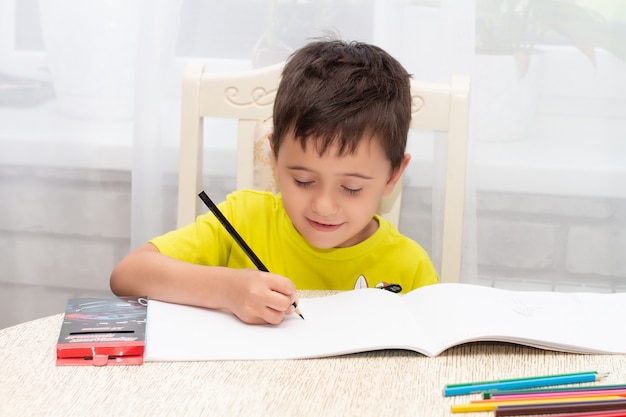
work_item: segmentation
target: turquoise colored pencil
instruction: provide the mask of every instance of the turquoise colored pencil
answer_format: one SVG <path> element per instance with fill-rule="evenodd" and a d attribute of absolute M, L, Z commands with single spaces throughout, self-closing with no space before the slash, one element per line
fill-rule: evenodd
<path fill-rule="evenodd" d="M 482 385 L 490 383 L 499 383 L 515 381 L 533 380 L 538 379 L 546 378 L 563 377 L 572 376 L 593 374 L 597 374 L 597 371 L 584 371 L 586 372 L 569 373 L 549 375 L 537 376 L 526 377 L 505 379 L 473 382 L 447 384 L 446 387 L 447 388 L 475 385 Z"/>
<path fill-rule="evenodd" d="M 599 381 L 607 376 L 606 374 L 599 374 L 596 372 L 570 375 L 562 375 L 550 377 L 528 378 L 516 380 L 512 380 L 501 382 L 487 382 L 482 384 L 478 383 L 471 385 L 467 385 L 448 387 L 444 388 L 444 396 L 450 396 L 463 395 L 493 390 L 516 389 L 530 388 L 579 383 Z"/>

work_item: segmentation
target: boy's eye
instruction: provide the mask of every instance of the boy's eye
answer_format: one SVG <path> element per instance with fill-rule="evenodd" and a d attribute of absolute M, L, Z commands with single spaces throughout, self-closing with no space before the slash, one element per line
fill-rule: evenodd
<path fill-rule="evenodd" d="M 313 186 L 315 183 L 315 181 L 304 181 L 294 178 L 294 181 L 297 187 L 306 188 Z M 350 195 L 355 195 L 359 194 L 362 190 L 362 188 L 353 188 L 342 186 L 343 191 Z"/>
<path fill-rule="evenodd" d="M 313 183 L 313 181 L 302 181 L 294 178 L 294 180 L 295 182 L 298 187 L 306 188 L 312 185 Z"/>
<path fill-rule="evenodd" d="M 348 193 L 350 195 L 355 195 L 359 194 L 362 190 L 362 188 L 356 188 L 343 187 L 344 191 Z"/>

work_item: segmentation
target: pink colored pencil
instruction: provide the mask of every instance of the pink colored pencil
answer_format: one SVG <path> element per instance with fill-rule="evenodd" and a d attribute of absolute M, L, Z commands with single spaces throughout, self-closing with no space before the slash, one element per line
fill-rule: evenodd
<path fill-rule="evenodd" d="M 495 410 L 494 417 L 542 415 L 546 414 L 552 417 L 562 416 L 563 417 L 571 417 L 577 413 L 579 417 L 583 416 L 587 417 L 594 416 L 594 412 L 598 416 L 607 417 L 602 412 L 607 413 L 611 411 L 619 416 L 626 416 L 626 399 L 615 399 L 617 400 L 587 401 L 566 402 L 556 403 L 530 404 L 525 404 L 505 406 L 498 406 Z"/>
<path fill-rule="evenodd" d="M 626 389 L 618 390 L 611 390 L 593 389 L 593 390 L 570 392 L 564 391 L 560 392 L 538 393 L 510 394 L 505 394 L 496 396 L 492 396 L 491 400 L 500 401 L 511 400 L 515 400 L 547 398 L 562 398 L 594 396 L 605 396 L 607 395 L 626 396 Z"/>
<path fill-rule="evenodd" d="M 626 411 L 598 411 L 594 412 L 577 412 L 561 414 L 556 414 L 546 415 L 546 417 L 626 417 Z"/>

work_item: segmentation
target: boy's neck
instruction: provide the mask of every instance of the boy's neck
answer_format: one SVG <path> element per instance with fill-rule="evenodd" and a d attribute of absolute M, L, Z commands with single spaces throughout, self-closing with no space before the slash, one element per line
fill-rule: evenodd
<path fill-rule="evenodd" d="M 375 234 L 379 227 L 380 226 L 377 218 L 373 217 L 369 223 L 359 232 L 359 234 L 354 236 L 350 239 L 344 244 L 338 246 L 339 248 L 344 247 L 348 247 L 356 245 L 366 240 Z"/>

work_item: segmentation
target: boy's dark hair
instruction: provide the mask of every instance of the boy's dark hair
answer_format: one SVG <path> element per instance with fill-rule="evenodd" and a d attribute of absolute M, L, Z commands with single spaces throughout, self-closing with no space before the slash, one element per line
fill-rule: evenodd
<path fill-rule="evenodd" d="M 274 151 L 277 155 L 285 135 L 292 131 L 305 149 L 308 141 L 315 140 L 314 146 L 321 156 L 332 145 L 336 144 L 340 155 L 355 151 L 361 139 L 366 135 L 377 138 L 391 163 L 392 169 L 397 169 L 403 160 L 411 115 L 410 76 L 400 63 L 381 48 L 366 43 L 331 40 L 315 40 L 292 54 L 284 67 L 273 108 L 273 121 L 274 129 L 272 137 Z"/>

